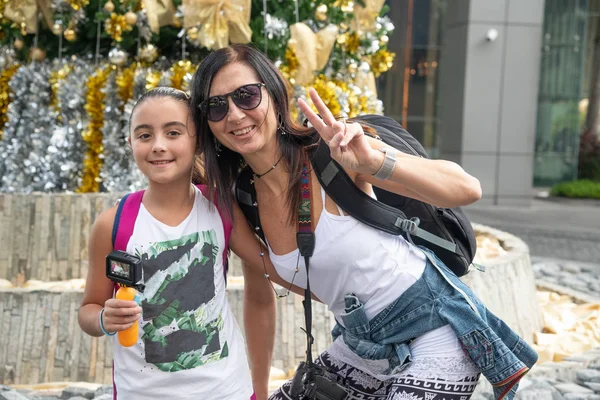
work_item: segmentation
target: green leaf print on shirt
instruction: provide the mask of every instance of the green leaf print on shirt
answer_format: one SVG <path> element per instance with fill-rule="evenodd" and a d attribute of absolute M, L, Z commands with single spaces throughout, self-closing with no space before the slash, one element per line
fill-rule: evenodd
<path fill-rule="evenodd" d="M 217 361 L 228 356 L 228 347 L 223 335 L 223 319 L 221 308 L 224 301 L 224 293 L 215 294 L 215 279 L 223 279 L 221 260 L 221 251 L 215 230 L 208 230 L 184 236 L 179 239 L 153 243 L 140 254 L 143 260 L 144 276 L 146 284 L 142 304 L 144 322 L 143 335 L 146 353 L 146 361 L 155 365 L 163 371 L 176 371 L 193 368 Z"/>

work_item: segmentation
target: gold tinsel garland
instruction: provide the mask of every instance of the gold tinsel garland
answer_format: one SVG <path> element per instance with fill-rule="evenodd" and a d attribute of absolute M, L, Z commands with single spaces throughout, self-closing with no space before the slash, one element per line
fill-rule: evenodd
<path fill-rule="evenodd" d="M 89 123 L 87 128 L 82 134 L 83 139 L 87 144 L 87 149 L 83 163 L 83 170 L 82 183 L 78 191 L 83 193 L 92 192 L 98 192 L 100 180 L 100 173 L 102 165 L 102 160 L 101 156 L 103 152 L 102 136 L 102 128 L 104 124 L 104 99 L 105 95 L 102 90 L 106 83 L 109 75 L 113 69 L 109 67 L 97 69 L 95 72 L 88 80 L 86 84 L 87 89 L 86 94 L 86 103 L 84 107 L 89 117 Z"/>
<path fill-rule="evenodd" d="M 146 83 L 145 87 L 147 91 L 156 88 L 159 84 L 162 76 L 162 72 L 160 71 L 149 71 L 146 76 Z"/>
<path fill-rule="evenodd" d="M 122 42 L 122 36 L 123 32 L 130 31 L 134 28 L 127 23 L 126 19 L 124 15 L 120 15 L 113 12 L 110 17 L 105 20 L 105 30 L 108 35 L 114 40 L 118 42 Z"/>
<path fill-rule="evenodd" d="M 129 67 L 119 70 L 116 76 L 115 82 L 118 89 L 118 94 L 120 99 L 122 100 L 123 104 L 127 103 L 133 96 L 134 80 L 135 74 L 138 64 L 133 62 Z"/>
<path fill-rule="evenodd" d="M 395 53 L 392 53 L 384 49 L 381 49 L 371 56 L 369 63 L 371 66 L 372 71 L 375 75 L 377 77 L 391 68 L 395 57 Z"/>
<path fill-rule="evenodd" d="M 182 60 L 175 63 L 171 68 L 172 75 L 171 76 L 171 87 L 182 90 L 187 90 L 185 79 L 186 75 L 194 73 L 196 68 L 189 60 L 184 61 Z"/>
<path fill-rule="evenodd" d="M 8 120 L 7 114 L 8 106 L 11 101 L 9 82 L 20 66 L 19 64 L 14 64 L 1 72 L 0 75 L 0 138 L 1 140 L 4 126 Z"/>
<path fill-rule="evenodd" d="M 89 0 L 68 0 L 67 2 L 73 10 L 77 11 L 81 9 L 83 9 L 89 5 Z"/>
<path fill-rule="evenodd" d="M 342 109 L 337 97 L 335 89 L 336 89 L 336 84 L 321 74 L 322 75 L 317 76 L 311 86 L 315 89 L 325 104 L 330 110 L 333 115 L 337 116 L 341 114 Z M 305 92 L 308 98 L 308 86 Z"/>
<path fill-rule="evenodd" d="M 57 96 L 58 90 L 62 81 L 69 75 L 72 70 L 71 66 L 69 64 L 65 64 L 62 68 L 51 72 L 49 79 L 49 81 L 51 88 L 50 101 L 50 105 L 57 113 L 59 122 L 61 120 L 61 116 L 60 109 Z"/>

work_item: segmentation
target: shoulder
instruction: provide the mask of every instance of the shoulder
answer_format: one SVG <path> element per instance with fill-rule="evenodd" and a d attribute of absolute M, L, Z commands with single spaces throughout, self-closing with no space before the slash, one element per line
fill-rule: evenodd
<path fill-rule="evenodd" d="M 98 232 L 107 232 L 112 233 L 115 218 L 117 210 L 118 204 L 115 205 L 99 214 L 96 218 L 93 225 L 93 231 Z"/>

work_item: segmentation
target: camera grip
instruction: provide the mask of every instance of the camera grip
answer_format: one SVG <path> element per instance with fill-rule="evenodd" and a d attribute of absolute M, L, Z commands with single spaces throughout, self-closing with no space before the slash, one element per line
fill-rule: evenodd
<path fill-rule="evenodd" d="M 120 344 L 125 347 L 131 347 L 137 342 L 138 338 L 138 329 L 139 323 L 137 320 L 131 327 L 124 330 L 118 332 L 118 339 Z M 125 286 L 121 286 L 117 292 L 115 298 L 122 300 L 134 300 L 136 295 L 136 290 L 130 287 Z"/>

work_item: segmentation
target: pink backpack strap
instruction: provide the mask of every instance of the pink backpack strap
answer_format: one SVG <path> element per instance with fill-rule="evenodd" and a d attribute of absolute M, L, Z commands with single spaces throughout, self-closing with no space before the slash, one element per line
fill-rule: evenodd
<path fill-rule="evenodd" d="M 120 200 L 115 217 L 112 234 L 113 244 L 113 250 L 119 250 L 126 251 L 127 244 L 132 235 L 144 192 L 144 190 L 132 193 L 126 195 Z"/>
<path fill-rule="evenodd" d="M 224 270 L 223 272 L 225 279 L 228 269 L 228 263 L 229 241 L 233 226 L 232 221 L 227 212 L 226 212 L 220 208 L 216 200 L 215 201 L 215 205 L 218 211 L 222 221 L 224 230 L 225 242 L 225 248 L 223 254 L 223 266 Z M 199 184 L 195 186 L 197 186 L 201 191 L 205 198 L 209 199 L 208 190 L 208 186 Z"/>

